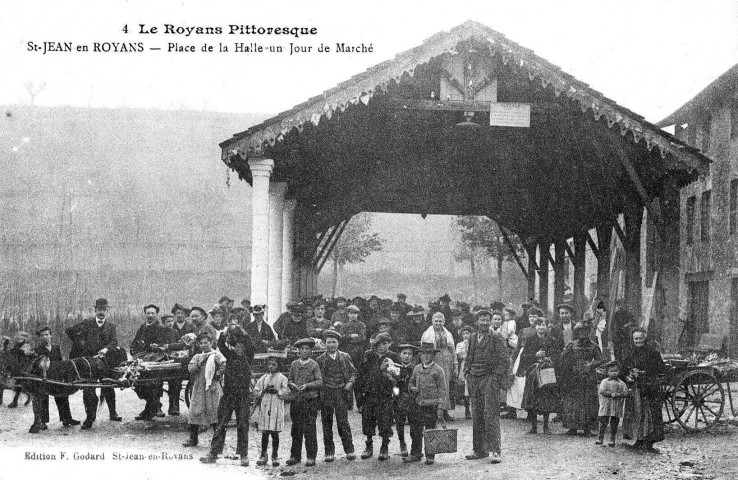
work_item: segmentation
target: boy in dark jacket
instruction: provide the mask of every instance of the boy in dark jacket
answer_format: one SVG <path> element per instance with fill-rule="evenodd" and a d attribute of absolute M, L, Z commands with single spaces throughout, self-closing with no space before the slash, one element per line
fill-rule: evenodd
<path fill-rule="evenodd" d="M 397 433 L 400 444 L 400 448 L 402 457 L 408 456 L 404 427 L 409 423 L 409 417 L 413 408 L 414 400 L 414 396 L 409 390 L 409 384 L 415 365 L 415 354 L 418 348 L 413 345 L 409 344 L 401 344 L 398 348 L 401 361 L 400 367 L 400 373 L 396 381 L 397 393 L 394 403 L 394 415 Z"/>
<path fill-rule="evenodd" d="M 248 449 L 248 436 L 250 409 L 251 374 L 250 365 L 254 357 L 254 348 L 250 338 L 238 324 L 229 325 L 227 333 L 220 336 L 218 340 L 218 349 L 226 359 L 223 390 L 223 394 L 218 407 L 218 422 L 211 443 L 210 453 L 199 460 L 204 463 L 214 463 L 218 455 L 223 453 L 227 425 L 235 411 L 237 427 L 237 445 L 236 452 L 241 456 L 241 466 L 249 466 Z"/>
<path fill-rule="evenodd" d="M 389 368 L 400 370 L 395 364 L 401 363 L 399 355 L 389 350 L 392 340 L 388 333 L 380 333 L 375 339 L 374 348 L 365 353 L 357 381 L 357 387 L 362 400 L 362 430 L 366 438 L 366 449 L 361 455 L 362 459 L 370 458 L 373 454 L 373 442 L 372 438 L 376 429 L 382 438 L 382 442 L 378 459 L 385 460 L 389 459 L 388 448 L 390 439 L 392 435 L 392 419 L 393 409 L 392 392 L 395 382 Z"/>

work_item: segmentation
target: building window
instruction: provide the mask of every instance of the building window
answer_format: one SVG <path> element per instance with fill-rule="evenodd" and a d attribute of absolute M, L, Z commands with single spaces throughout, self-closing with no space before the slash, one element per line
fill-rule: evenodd
<path fill-rule="evenodd" d="M 700 236 L 701 242 L 706 243 L 710 243 L 710 226 L 711 198 L 711 191 L 707 191 L 702 194 L 701 203 L 701 220 L 701 232 Z"/>
<path fill-rule="evenodd" d="M 701 146 L 700 148 L 703 153 L 706 153 L 710 151 L 711 130 L 711 126 L 712 120 L 711 115 L 707 114 L 703 121 L 702 126 L 702 131 Z"/>
<path fill-rule="evenodd" d="M 730 180 L 730 234 L 733 235 L 738 229 L 738 179 Z"/>
<path fill-rule="evenodd" d="M 738 99 L 733 99 L 731 104 L 730 117 L 731 130 L 730 137 L 734 138 L 738 137 Z"/>
<path fill-rule="evenodd" d="M 695 207 L 696 199 L 695 195 L 687 199 L 686 208 L 686 230 L 686 241 L 687 245 L 691 245 L 693 242 Z"/>

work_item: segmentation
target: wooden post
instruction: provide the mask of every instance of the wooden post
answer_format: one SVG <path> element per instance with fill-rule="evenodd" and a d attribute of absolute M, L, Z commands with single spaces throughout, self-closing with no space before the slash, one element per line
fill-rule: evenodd
<path fill-rule="evenodd" d="M 554 243 L 555 249 L 554 276 L 554 306 L 563 303 L 565 284 L 565 273 L 564 269 L 566 248 L 565 249 L 566 240 L 558 240 Z M 555 315 L 558 312 L 554 312 Z"/>
<path fill-rule="evenodd" d="M 526 251 L 527 257 L 528 270 L 527 285 L 528 299 L 532 299 L 535 298 L 535 289 L 536 273 L 538 270 L 538 266 L 536 260 L 536 250 L 537 246 L 534 240 L 529 238 L 524 240 L 523 244 Z"/>
<path fill-rule="evenodd" d="M 574 250 L 575 256 L 573 260 L 574 269 L 573 292 L 573 302 L 578 316 L 580 319 L 587 307 L 587 299 L 585 293 L 586 267 L 586 233 L 581 233 L 574 236 Z"/>
<path fill-rule="evenodd" d="M 539 244 L 539 272 L 539 303 L 540 307 L 544 312 L 548 312 L 549 294 L 548 296 L 549 270 L 550 244 L 546 241 L 541 241 Z"/>
<path fill-rule="evenodd" d="M 611 251 L 610 247 L 612 236 L 612 229 L 611 225 L 603 225 L 597 227 L 597 243 L 598 251 L 597 274 L 597 296 L 607 304 L 610 287 L 609 283 L 610 279 Z"/>
<path fill-rule="evenodd" d="M 626 240 L 624 244 L 626 256 L 625 279 L 625 306 L 633 315 L 637 322 L 641 321 L 642 282 L 641 277 L 640 246 L 641 240 L 641 224 L 643 216 L 643 208 L 640 203 L 627 203 L 624 210 L 625 228 L 625 232 Z M 673 254 L 678 257 L 678 249 Z"/>

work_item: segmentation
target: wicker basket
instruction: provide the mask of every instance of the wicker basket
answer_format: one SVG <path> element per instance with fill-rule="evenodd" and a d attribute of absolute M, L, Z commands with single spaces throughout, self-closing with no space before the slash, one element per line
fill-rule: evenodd
<path fill-rule="evenodd" d="M 453 453 L 457 452 L 457 430 L 443 428 L 441 429 L 426 429 L 424 432 L 424 439 L 425 455 L 432 455 L 444 453 Z"/>

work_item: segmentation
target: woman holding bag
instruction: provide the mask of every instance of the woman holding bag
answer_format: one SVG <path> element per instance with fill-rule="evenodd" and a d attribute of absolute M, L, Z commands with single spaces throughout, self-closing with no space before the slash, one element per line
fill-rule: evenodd
<path fill-rule="evenodd" d="M 540 318 L 535 322 L 536 336 L 528 340 L 522 354 L 518 370 L 526 373 L 522 404 L 522 408 L 528 411 L 531 428 L 528 433 L 537 434 L 537 415 L 543 415 L 543 434 L 551 434 L 548 423 L 550 413 L 559 411 L 559 395 L 558 388 L 555 382 L 555 378 L 543 378 L 540 372 L 546 368 L 553 368 L 558 361 L 560 353 L 558 341 L 548 333 L 548 321 L 544 318 Z M 553 380 L 553 383 L 543 383 Z"/>

